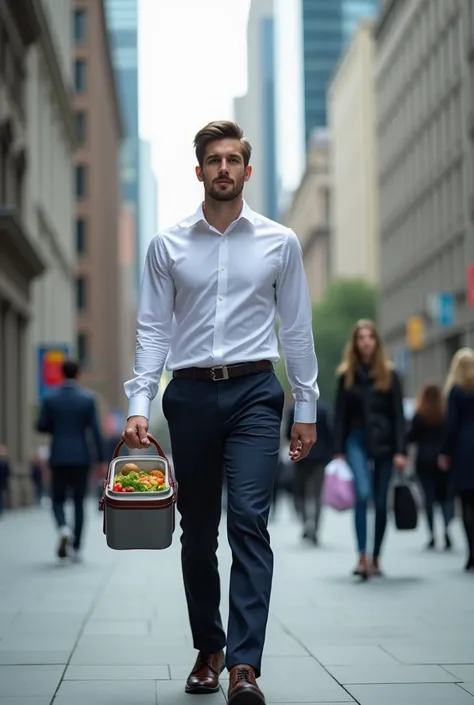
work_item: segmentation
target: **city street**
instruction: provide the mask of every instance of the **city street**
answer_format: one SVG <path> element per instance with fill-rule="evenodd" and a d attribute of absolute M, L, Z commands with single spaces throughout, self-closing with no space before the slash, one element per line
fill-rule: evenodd
<path fill-rule="evenodd" d="M 261 686 L 269 703 L 359 703 L 363 705 L 474 705 L 474 576 L 462 573 L 465 551 L 460 525 L 453 530 L 455 547 L 452 554 L 423 552 L 426 535 L 422 522 L 417 532 L 397 533 L 390 518 L 384 565 L 387 575 L 364 584 L 351 577 L 354 559 L 351 516 L 324 515 L 321 549 L 303 545 L 288 506 L 284 506 L 271 526 L 276 558 L 274 587 Z M 88 509 L 85 562 L 81 565 L 59 565 L 54 555 L 55 535 L 49 509 L 27 509 L 6 514 L 0 521 L 0 705 L 180 705 L 192 702 L 182 689 L 195 656 L 189 636 L 180 570 L 178 533 L 171 549 L 160 553 L 116 553 L 107 549 L 101 527 L 102 516 L 92 502 Z M 229 554 L 225 538 L 220 550 L 226 595 Z M 224 692 L 202 699 L 211 704 L 226 703 Z"/>

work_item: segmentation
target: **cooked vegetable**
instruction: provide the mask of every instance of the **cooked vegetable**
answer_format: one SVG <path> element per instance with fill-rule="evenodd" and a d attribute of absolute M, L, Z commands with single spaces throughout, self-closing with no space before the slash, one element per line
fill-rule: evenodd
<path fill-rule="evenodd" d="M 117 492 L 161 492 L 168 489 L 165 480 L 164 472 L 156 470 L 149 473 L 138 470 L 138 472 L 132 470 L 126 474 L 122 472 L 114 478 L 114 483 L 113 490 Z"/>

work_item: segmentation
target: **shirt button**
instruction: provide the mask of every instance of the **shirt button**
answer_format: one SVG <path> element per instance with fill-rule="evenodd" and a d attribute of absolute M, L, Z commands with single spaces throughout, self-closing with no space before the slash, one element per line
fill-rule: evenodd
<path fill-rule="evenodd" d="M 223 297 L 219 296 L 218 299 L 220 301 L 224 300 L 223 299 Z"/>
<path fill-rule="evenodd" d="M 220 267 L 221 271 L 225 271 L 225 267 L 221 267 L 221 269 Z"/>

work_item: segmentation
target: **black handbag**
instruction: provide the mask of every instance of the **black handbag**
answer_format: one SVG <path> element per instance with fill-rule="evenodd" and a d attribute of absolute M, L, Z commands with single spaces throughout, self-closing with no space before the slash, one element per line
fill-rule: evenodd
<path fill-rule="evenodd" d="M 414 494 L 408 481 L 402 480 L 394 486 L 394 514 L 396 529 L 405 531 L 417 529 L 418 520 L 418 509 Z"/>

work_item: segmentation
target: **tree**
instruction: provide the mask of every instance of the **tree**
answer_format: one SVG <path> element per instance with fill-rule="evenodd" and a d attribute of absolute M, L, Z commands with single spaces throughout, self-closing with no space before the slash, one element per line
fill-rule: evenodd
<path fill-rule="evenodd" d="M 374 286 L 361 279 L 340 279 L 330 283 L 324 299 L 313 307 L 313 332 L 319 367 L 318 382 L 322 397 L 331 406 L 333 402 L 336 382 L 336 370 L 341 360 L 344 348 L 353 326 L 359 319 L 364 318 L 375 320 L 377 308 L 377 292 Z M 283 358 L 276 368 L 277 375 L 285 390 L 288 391 L 289 385 L 286 375 Z"/>

